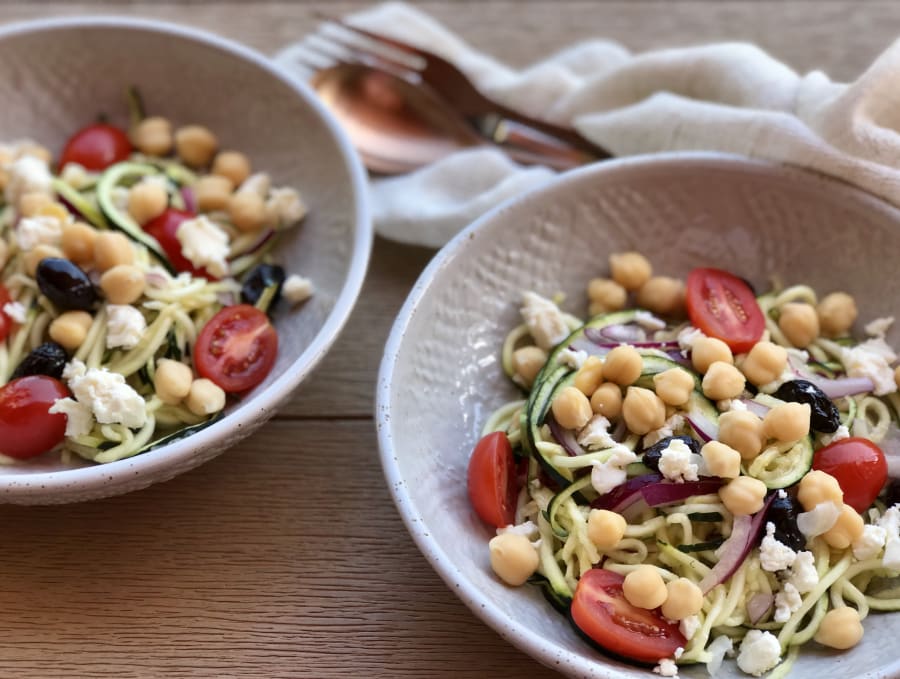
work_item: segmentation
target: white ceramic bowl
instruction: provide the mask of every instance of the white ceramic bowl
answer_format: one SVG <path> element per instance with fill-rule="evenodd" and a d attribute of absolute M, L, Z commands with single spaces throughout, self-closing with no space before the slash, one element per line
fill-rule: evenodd
<path fill-rule="evenodd" d="M 900 279 L 892 275 L 896 253 L 900 251 L 900 211 L 852 187 L 804 171 L 721 155 L 675 154 L 612 161 L 581 169 L 490 212 L 449 243 L 425 269 L 401 311 L 386 346 L 377 389 L 377 417 L 382 464 L 397 506 L 416 543 L 442 578 L 477 615 L 504 637 L 545 664 L 573 677 L 652 677 L 652 672 L 607 657 L 585 644 L 534 587 L 506 588 L 491 572 L 486 544 L 493 533 L 477 519 L 466 498 L 466 463 L 488 413 L 517 394 L 500 368 L 499 351 L 506 332 L 519 323 L 520 291 L 530 289 L 548 296 L 560 291 L 566 295 L 564 307 L 584 317 L 586 281 L 607 271 L 607 253 L 635 249 L 647 254 L 658 273 L 682 277 L 694 266 L 715 266 L 739 273 L 764 290 L 772 274 L 789 284 L 805 281 L 821 292 L 841 288 L 857 296 L 862 320 L 895 313 L 900 294 Z M 900 629 L 900 615 L 873 614 L 865 621 L 866 637 L 855 650 L 838 654 L 825 653 L 813 643 L 805 649 L 791 676 L 900 676 L 896 639 Z M 705 667 L 681 668 L 682 676 L 707 677 Z M 743 676 L 731 662 L 719 676 Z M 900 336 L 896 326 L 887 339 L 896 347 Z"/>
<path fill-rule="evenodd" d="M 348 317 L 361 288 L 371 248 L 372 238 L 364 171 L 349 142 L 311 90 L 250 49 L 208 33 L 160 22 L 115 18 L 78 18 L 11 24 L 0 29 L 0 142 L 30 137 L 58 153 L 67 137 L 102 114 L 123 125 L 127 122 L 124 92 L 129 85 L 138 86 L 149 113 L 163 115 L 179 124 L 200 123 L 215 131 L 223 147 L 245 151 L 256 169 L 268 171 L 276 184 L 298 188 L 310 210 L 304 223 L 284 238 L 278 256 L 288 271 L 311 277 L 317 290 L 313 298 L 298 310 L 282 309 L 276 321 L 280 340 L 279 357 L 268 379 L 219 422 L 190 437 L 130 459 L 105 465 L 60 466 L 59 456 L 45 455 L 27 464 L 0 468 L 0 502 L 31 503 L 60 503 L 123 493 L 172 477 L 217 455 L 267 420 L 325 354 Z"/>

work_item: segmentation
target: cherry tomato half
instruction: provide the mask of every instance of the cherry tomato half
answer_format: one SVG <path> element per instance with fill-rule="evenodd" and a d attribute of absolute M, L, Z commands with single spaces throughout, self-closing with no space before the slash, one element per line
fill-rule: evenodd
<path fill-rule="evenodd" d="M 159 243 L 173 267 L 180 272 L 188 272 L 197 277 L 204 277 L 210 280 L 217 280 L 204 269 L 197 269 L 182 253 L 182 247 L 180 242 L 177 238 L 177 230 L 181 223 L 196 217 L 193 213 L 172 208 L 167 208 L 163 213 L 143 226 L 144 231 L 155 238 Z"/>
<path fill-rule="evenodd" d="M 736 353 L 748 352 L 761 337 L 765 328 L 765 319 L 750 287 L 741 279 L 725 271 L 711 268 L 697 268 L 690 272 L 687 279 L 686 300 L 687 311 L 692 324 L 707 335 L 722 340 Z"/>
<path fill-rule="evenodd" d="M 844 494 L 844 502 L 852 507 L 858 512 L 862 512 L 870 507 L 886 483 L 888 471 L 885 455 L 877 445 L 867 439 L 858 437 L 852 437 L 836 441 L 815 452 L 812 469 L 823 471 L 836 478 Z"/>
<path fill-rule="evenodd" d="M 115 163 L 127 160 L 132 150 L 132 146 L 126 133 L 117 127 L 101 123 L 88 126 L 80 130 L 68 140 L 61 154 L 59 165 L 60 169 L 70 162 L 78 163 L 90 171 L 100 171 Z"/>
<path fill-rule="evenodd" d="M 13 327 L 14 322 L 3 310 L 4 305 L 11 302 L 12 299 L 7 289 L 2 285 L 0 285 L 0 342 L 2 342 L 9 334 Z"/>
<path fill-rule="evenodd" d="M 15 379 L 0 388 L 0 453 L 18 459 L 31 458 L 49 450 L 61 442 L 64 437 L 67 419 L 65 414 L 50 414 L 48 410 L 56 400 L 69 396 L 69 391 L 61 381 L 45 375 L 34 375 Z"/>
<path fill-rule="evenodd" d="M 194 350 L 194 364 L 199 374 L 215 383 L 228 393 L 242 392 L 257 386 L 268 375 L 276 359 L 278 343 L 278 335 L 265 313 L 250 305 L 240 304 L 223 308 L 205 324 L 198 337 Z"/>
<path fill-rule="evenodd" d="M 679 647 L 684 648 L 687 643 L 677 624 L 666 621 L 658 611 L 643 609 L 634 606 L 625 599 L 622 586 L 625 576 L 603 569 L 595 568 L 584 573 L 579 581 L 572 602 L 570 612 L 571 618 L 576 627 L 591 640 L 607 651 L 619 656 L 640 662 L 655 663 L 664 658 L 671 658 Z"/>
<path fill-rule="evenodd" d="M 468 495 L 474 510 L 483 521 L 498 528 L 512 524 L 514 520 L 517 491 L 516 477 L 517 471 L 511 446 L 504 432 L 494 432 L 485 436 L 477 442 L 469 461 L 467 479 Z"/>

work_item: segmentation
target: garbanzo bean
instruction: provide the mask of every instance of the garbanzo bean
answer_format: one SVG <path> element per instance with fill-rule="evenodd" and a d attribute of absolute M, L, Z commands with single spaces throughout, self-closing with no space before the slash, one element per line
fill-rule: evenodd
<path fill-rule="evenodd" d="M 122 264 L 113 267 L 104 272 L 100 279 L 100 287 L 110 303 L 122 305 L 131 304 L 139 299 L 144 291 L 146 283 L 144 273 L 135 265 Z"/>
<path fill-rule="evenodd" d="M 694 378 L 686 371 L 680 368 L 671 368 L 653 376 L 653 381 L 656 393 L 666 405 L 678 406 L 687 403 L 695 386 Z"/>
<path fill-rule="evenodd" d="M 86 223 L 77 221 L 70 224 L 64 224 L 62 228 L 61 241 L 61 248 L 66 258 L 77 264 L 87 264 L 93 261 L 94 255 L 94 243 L 98 232 Z"/>
<path fill-rule="evenodd" d="M 811 409 L 809 404 L 805 403 L 788 402 L 775 406 L 767 412 L 763 420 L 763 432 L 766 437 L 785 442 L 795 441 L 809 434 Z"/>
<path fill-rule="evenodd" d="M 718 437 L 719 441 L 738 451 L 744 460 L 751 460 L 758 456 L 762 448 L 764 441 L 762 426 L 762 420 L 756 415 L 748 411 L 728 411 L 720 415 Z"/>
<path fill-rule="evenodd" d="M 188 165 L 197 168 L 209 165 L 218 147 L 218 141 L 214 134 L 206 127 L 199 125 L 190 125 L 178 129 L 175 133 L 174 138 L 177 155 Z"/>
<path fill-rule="evenodd" d="M 163 403 L 174 405 L 180 403 L 190 392 L 193 381 L 193 375 L 190 367 L 183 362 L 167 359 L 161 359 L 157 362 L 154 377 L 154 385 L 155 393 Z"/>
<path fill-rule="evenodd" d="M 616 383 L 607 382 L 600 385 L 592 394 L 590 401 L 593 412 L 600 414 L 610 420 L 617 418 L 621 414 L 623 399 L 620 387 Z"/>
<path fill-rule="evenodd" d="M 686 578 L 682 577 L 667 583 L 667 597 L 662 606 L 661 611 L 664 617 L 670 620 L 682 620 L 701 611 L 704 599 L 701 589 L 694 583 Z"/>
<path fill-rule="evenodd" d="M 128 238 L 122 233 L 111 231 L 103 231 L 97 233 L 94 243 L 94 261 L 98 269 L 102 272 L 121 264 L 133 264 L 135 260 L 135 252 L 134 247 Z"/>
<path fill-rule="evenodd" d="M 489 545 L 491 566 L 495 573 L 506 583 L 513 586 L 523 585 L 534 573 L 539 565 L 539 559 L 537 551 L 526 536 L 508 532 L 496 536 L 490 540 Z"/>
<path fill-rule="evenodd" d="M 238 187 L 251 174 L 251 166 L 249 160 L 244 153 L 233 151 L 221 151 L 215 157 L 211 171 L 213 175 L 217 175 L 225 177 L 229 179 L 234 187 Z"/>
<path fill-rule="evenodd" d="M 588 518 L 587 534 L 590 540 L 600 549 L 612 549 L 621 541 L 624 536 L 627 525 L 625 518 L 619 514 L 608 510 L 596 509 L 591 509 Z"/>
<path fill-rule="evenodd" d="M 530 386 L 541 369 L 546 362 L 548 357 L 547 352 L 536 346 L 526 346 L 515 350 L 512 355 L 513 367 L 514 372 L 518 375 L 526 386 Z"/>
<path fill-rule="evenodd" d="M 59 258 L 63 257 L 62 251 L 58 248 L 54 246 L 42 243 L 37 245 L 32 249 L 24 253 L 24 258 L 25 268 L 29 276 L 35 277 L 37 267 L 42 260 L 46 258 Z"/>
<path fill-rule="evenodd" d="M 83 344 L 93 320 L 90 314 L 84 311 L 67 311 L 52 321 L 48 329 L 48 333 L 51 339 L 69 351 L 75 351 Z"/>
<path fill-rule="evenodd" d="M 245 190 L 232 194 L 228 200 L 227 207 L 230 219 L 240 231 L 253 231 L 262 227 L 265 222 L 265 205 L 263 200 L 256 192 Z"/>
<path fill-rule="evenodd" d="M 820 301 L 817 307 L 817 313 L 821 331 L 825 335 L 831 337 L 838 337 L 848 334 L 857 317 L 858 313 L 854 298 L 845 292 L 835 292 L 827 295 Z"/>
<path fill-rule="evenodd" d="M 666 316 L 673 316 L 682 314 L 684 310 L 685 296 L 685 286 L 682 281 L 674 278 L 662 276 L 656 276 L 651 278 L 637 290 L 636 302 L 639 307 L 647 309 L 655 313 Z"/>
<path fill-rule="evenodd" d="M 200 178 L 193 187 L 198 209 L 205 212 L 226 209 L 234 187 L 233 183 L 228 177 L 216 175 L 207 175 Z"/>
<path fill-rule="evenodd" d="M 794 347 L 803 348 L 808 346 L 819 336 L 819 322 L 816 310 L 812 305 L 800 302 L 790 302 L 781 307 L 777 325 Z"/>
<path fill-rule="evenodd" d="M 604 278 L 594 278 L 589 281 L 587 291 L 591 309 L 590 310 L 591 315 L 621 310 L 625 307 L 627 299 L 627 291 L 619 284 L 612 280 Z"/>
<path fill-rule="evenodd" d="M 652 277 L 652 268 L 648 259 L 638 252 L 625 252 L 610 255 L 609 262 L 612 279 L 627 290 L 637 290 Z"/>
<path fill-rule="evenodd" d="M 660 606 L 665 602 L 668 595 L 668 590 L 662 577 L 654 566 L 642 565 L 626 575 L 622 586 L 625 599 L 634 606 L 646 609 L 654 609 Z"/>
<path fill-rule="evenodd" d="M 704 395 L 715 401 L 739 397 L 745 386 L 745 376 L 731 364 L 721 361 L 714 361 L 709 367 L 702 381 L 702 388 Z"/>
<path fill-rule="evenodd" d="M 627 389 L 622 405 L 622 415 L 629 430 L 637 435 L 644 435 L 663 426 L 666 418 L 665 404 L 652 390 L 632 386 Z"/>
<path fill-rule="evenodd" d="M 593 394 L 603 381 L 603 363 L 597 356 L 589 356 L 574 377 L 573 385 L 589 397 Z"/>
<path fill-rule="evenodd" d="M 740 468 L 742 459 L 740 453 L 733 448 L 719 441 L 712 440 L 704 444 L 701 450 L 701 455 L 705 461 L 707 468 L 712 475 L 722 478 L 734 478 L 740 475 Z"/>
<path fill-rule="evenodd" d="M 551 409 L 554 417 L 561 426 L 568 429 L 579 429 L 585 426 L 593 415 L 589 399 L 579 390 L 571 385 L 562 389 L 553 399 L 551 403 Z"/>
<path fill-rule="evenodd" d="M 760 341 L 753 346 L 747 355 L 740 368 L 748 381 L 757 386 L 767 384 L 778 378 L 782 373 L 787 365 L 787 350 L 783 347 L 768 341 Z"/>
<path fill-rule="evenodd" d="M 184 402 L 188 409 L 194 414 L 203 416 L 212 414 L 220 411 L 224 408 L 226 400 L 225 392 L 217 385 L 210 380 L 205 378 L 201 378 L 193 381 L 191 385 L 189 393 Z"/>
<path fill-rule="evenodd" d="M 164 212 L 168 205 L 168 195 L 163 185 L 155 181 L 142 181 L 131 187 L 128 192 L 128 212 L 140 225 L 144 225 Z"/>
<path fill-rule="evenodd" d="M 171 124 L 167 119 L 157 116 L 153 116 L 144 119 L 137 125 L 132 134 L 132 141 L 137 149 L 143 153 L 152 156 L 165 156 L 171 151 L 174 141 Z"/>
<path fill-rule="evenodd" d="M 613 382 L 621 386 L 627 386 L 632 384 L 640 377 L 643 366 L 643 359 L 635 348 L 627 344 L 615 347 L 607 354 L 603 363 L 603 377 L 606 381 Z"/>
<path fill-rule="evenodd" d="M 813 470 L 804 475 L 799 484 L 797 497 L 805 511 L 810 511 L 823 502 L 834 502 L 840 507 L 843 503 L 843 492 L 836 478 L 821 470 Z"/>
<path fill-rule="evenodd" d="M 864 522 L 862 518 L 853 508 L 846 504 L 843 504 L 839 515 L 834 525 L 822 535 L 828 545 L 836 549 L 845 549 L 858 539 L 863 534 L 864 526 Z"/>
<path fill-rule="evenodd" d="M 695 341 L 691 350 L 691 359 L 694 369 L 701 373 L 706 373 L 711 365 L 715 362 L 722 362 L 730 364 L 734 363 L 733 354 L 727 344 L 718 338 L 708 337 L 701 337 Z"/>
<path fill-rule="evenodd" d="M 763 482 L 755 478 L 747 476 L 738 476 L 719 490 L 719 496 L 726 508 L 735 516 L 754 514 L 762 508 L 765 501 L 767 489 Z"/>
<path fill-rule="evenodd" d="M 844 606 L 830 610 L 824 617 L 813 639 L 824 646 L 841 650 L 845 650 L 854 646 L 862 639 L 864 632 L 858 611 L 850 606 Z"/>

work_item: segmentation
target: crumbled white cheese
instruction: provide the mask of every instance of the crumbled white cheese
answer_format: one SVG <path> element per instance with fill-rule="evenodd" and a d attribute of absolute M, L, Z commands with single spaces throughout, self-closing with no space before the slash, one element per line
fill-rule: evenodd
<path fill-rule="evenodd" d="M 682 415 L 675 413 L 664 422 L 663 426 L 658 429 L 650 431 L 643 437 L 642 442 L 644 448 L 647 448 L 666 438 L 673 436 L 676 431 L 681 429 L 684 425 L 684 418 Z"/>
<path fill-rule="evenodd" d="M 882 561 L 884 567 L 894 570 L 900 570 L 900 505 L 896 504 L 886 510 L 876 524 L 885 530 L 885 546 L 884 555 Z"/>
<path fill-rule="evenodd" d="M 57 246 L 61 243 L 63 225 L 57 217 L 46 215 L 20 218 L 15 230 L 15 239 L 21 251 L 29 251 L 39 245 Z"/>
<path fill-rule="evenodd" d="M 665 658 L 659 661 L 658 665 L 653 668 L 653 672 L 664 677 L 678 677 L 678 668 L 676 663 L 673 659 Z"/>
<path fill-rule="evenodd" d="M 510 533 L 522 535 L 531 538 L 539 534 L 539 527 L 530 520 L 527 520 L 520 524 L 512 524 L 497 529 L 496 534 L 498 535 L 506 533 Z"/>
<path fill-rule="evenodd" d="M 237 192 L 244 192 L 244 191 L 256 193 L 261 198 L 265 199 L 269 192 L 271 187 L 271 179 L 267 173 L 259 172 L 261 173 L 254 173 L 242 182 Z"/>
<path fill-rule="evenodd" d="M 809 551 L 801 551 L 797 553 L 793 564 L 789 570 L 785 582 L 789 583 L 801 594 L 811 591 L 819 582 L 819 577 L 815 565 L 815 559 L 813 553 Z"/>
<path fill-rule="evenodd" d="M 282 285 L 282 295 L 293 305 L 298 304 L 310 298 L 314 292 L 314 286 L 310 279 L 294 274 L 290 274 Z"/>
<path fill-rule="evenodd" d="M 106 344 L 107 348 L 118 348 L 131 349 L 139 344 L 147 328 L 146 321 L 140 310 L 130 305 L 121 305 L 107 304 L 107 310 L 108 314 Z"/>
<path fill-rule="evenodd" d="M 803 512 L 797 515 L 797 522 L 798 528 L 803 535 L 809 539 L 813 538 L 826 532 L 836 523 L 841 511 L 841 507 L 834 502 L 820 502 L 811 510 L 807 512 Z"/>
<path fill-rule="evenodd" d="M 887 534 L 884 528 L 878 525 L 866 524 L 860 537 L 852 543 L 852 549 L 854 557 L 859 560 L 863 560 L 872 559 L 878 556 L 885 544 L 886 540 Z"/>
<path fill-rule="evenodd" d="M 896 391 L 897 387 L 894 378 L 894 369 L 889 365 L 897 360 L 897 356 L 891 347 L 881 338 L 875 338 L 866 341 L 854 347 L 846 347 L 841 350 L 841 360 L 849 377 L 869 377 L 874 384 L 874 394 L 883 395 Z"/>
<path fill-rule="evenodd" d="M 760 557 L 760 563 L 763 570 L 774 572 L 784 570 L 792 566 L 796 558 L 797 553 L 789 547 L 778 540 L 774 537 L 775 525 L 771 522 L 767 522 L 766 527 L 766 535 L 763 539 L 759 549 Z"/>
<path fill-rule="evenodd" d="M 61 172 L 60 177 L 63 181 L 77 190 L 82 190 L 96 180 L 97 174 L 89 171 L 83 166 L 77 163 L 69 161 L 64 167 Z"/>
<path fill-rule="evenodd" d="M 276 227 L 286 227 L 298 222 L 306 216 L 308 210 L 297 191 L 288 187 L 281 187 L 272 189 L 265 204 L 266 222 Z"/>
<path fill-rule="evenodd" d="M 712 676 L 716 675 L 721 668 L 725 655 L 733 655 L 733 641 L 727 635 L 720 635 L 708 645 L 706 649 L 710 656 L 710 658 L 706 665 L 708 674 Z"/>
<path fill-rule="evenodd" d="M 596 491 L 602 495 L 625 482 L 627 476 L 625 467 L 638 459 L 635 453 L 624 446 L 618 444 L 612 451 L 609 457 L 605 462 L 597 463 L 593 466 L 591 474 L 591 484 Z"/>
<path fill-rule="evenodd" d="M 666 479 L 679 483 L 698 480 L 698 465 L 690 448 L 681 439 L 673 439 L 661 453 L 659 461 L 659 471 Z"/>
<path fill-rule="evenodd" d="M 686 640 L 690 641 L 701 626 L 701 622 L 698 615 L 692 615 L 682 619 L 679 623 L 679 630 Z"/>
<path fill-rule="evenodd" d="M 227 258 L 229 251 L 229 241 L 227 233 L 206 216 L 202 215 L 181 223 L 176 230 L 176 237 L 181 245 L 181 254 L 199 269 L 205 268 L 212 276 L 219 278 L 226 276 L 229 270 Z"/>
<path fill-rule="evenodd" d="M 689 325 L 680 330 L 677 336 L 677 341 L 682 352 L 687 352 L 692 350 L 696 341 L 707 336 L 701 331 L 702 330 Z"/>
<path fill-rule="evenodd" d="M 747 632 L 741 645 L 737 660 L 738 667 L 743 671 L 754 676 L 760 676 L 777 665 L 781 659 L 781 646 L 776 636 L 766 631 L 752 629 Z"/>
<path fill-rule="evenodd" d="M 523 295 L 523 305 L 521 309 L 522 316 L 536 344 L 547 352 L 566 338 L 569 334 L 568 326 L 562 313 L 555 303 L 531 291 L 526 291 Z"/>
<path fill-rule="evenodd" d="M 821 434 L 819 438 L 820 444 L 823 447 L 829 445 L 834 442 L 845 439 L 850 437 L 850 433 L 847 426 L 843 425 L 839 425 L 838 429 L 833 434 Z"/>
<path fill-rule="evenodd" d="M 776 622 L 783 623 L 790 619 L 791 615 L 801 607 L 802 603 L 802 598 L 796 587 L 791 582 L 785 582 L 782 589 L 775 595 L 775 608 L 774 619 Z"/>
<path fill-rule="evenodd" d="M 78 360 L 72 360 L 64 370 L 63 376 L 68 382 L 69 388 L 78 402 L 90 407 L 95 419 L 102 424 L 122 424 L 130 428 L 140 428 L 147 422 L 146 402 L 133 388 L 126 384 L 124 376 L 118 373 L 111 372 L 105 368 L 97 369 L 87 369 L 84 363 Z"/>
<path fill-rule="evenodd" d="M 93 428 L 94 420 L 91 408 L 90 407 L 71 398 L 67 397 L 61 399 L 57 399 L 47 412 L 52 414 L 61 413 L 67 416 L 66 424 L 65 436 L 71 438 L 89 434 Z"/>
<path fill-rule="evenodd" d="M 2 308 L 3 313 L 13 321 L 22 324 L 27 320 L 27 310 L 24 305 L 17 301 L 5 303 Z"/>
<path fill-rule="evenodd" d="M 42 159 L 31 155 L 22 155 L 8 166 L 9 176 L 4 190 L 4 194 L 7 204 L 18 205 L 19 199 L 27 193 L 36 193 L 51 194 L 53 177 L 46 162 Z"/>
<path fill-rule="evenodd" d="M 634 313 L 634 322 L 648 330 L 660 330 L 665 329 L 667 325 L 665 321 L 657 317 L 649 311 L 639 310 Z"/>
<path fill-rule="evenodd" d="M 568 347 L 566 347 L 561 350 L 557 356 L 558 360 L 561 365 L 566 365 L 575 370 L 579 370 L 587 359 L 588 355 L 586 351 L 582 350 L 574 350 Z"/>
<path fill-rule="evenodd" d="M 577 436 L 577 442 L 586 449 L 591 450 L 598 450 L 611 448 L 617 445 L 616 441 L 612 438 L 609 432 L 610 423 L 608 419 L 601 415 L 594 415 L 588 422 L 579 432 Z"/>
<path fill-rule="evenodd" d="M 875 318 L 863 327 L 867 335 L 878 338 L 884 338 L 889 329 L 894 324 L 894 316 Z"/>
<path fill-rule="evenodd" d="M 114 207 L 119 211 L 127 214 L 130 195 L 129 189 L 123 186 L 114 186 L 111 190 L 110 195 L 111 201 Z"/>

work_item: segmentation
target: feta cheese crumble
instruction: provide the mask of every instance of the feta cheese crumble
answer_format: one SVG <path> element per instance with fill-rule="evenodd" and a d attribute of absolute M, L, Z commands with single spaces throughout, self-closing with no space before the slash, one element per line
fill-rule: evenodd
<path fill-rule="evenodd" d="M 536 344 L 547 352 L 569 335 L 569 330 L 562 313 L 556 304 L 550 300 L 530 291 L 523 292 L 521 313 L 525 323 Z"/>
<path fill-rule="evenodd" d="M 850 433 L 848 427 L 845 425 L 839 425 L 838 429 L 833 434 L 820 434 L 820 443 L 822 447 L 829 445 L 834 442 L 845 439 L 850 437 Z"/>
<path fill-rule="evenodd" d="M 669 658 L 664 658 L 659 661 L 658 665 L 653 668 L 653 672 L 663 677 L 678 677 L 678 667 L 674 660 Z"/>
<path fill-rule="evenodd" d="M 842 348 L 841 353 L 841 360 L 849 377 L 868 377 L 874 384 L 874 395 L 883 395 L 897 391 L 897 386 L 894 380 L 894 372 L 890 365 L 897 360 L 897 356 L 891 347 L 887 344 L 883 338 L 879 337 L 864 342 L 854 347 Z"/>
<path fill-rule="evenodd" d="M 139 344 L 145 332 L 147 326 L 143 315 L 138 309 L 130 305 L 119 305 L 107 304 L 107 310 L 108 314 L 106 344 L 107 348 L 118 348 L 131 349 Z"/>
<path fill-rule="evenodd" d="M 649 432 L 642 438 L 642 445 L 646 448 L 651 446 L 666 438 L 673 436 L 675 431 L 681 429 L 684 425 L 684 418 L 682 415 L 675 413 L 664 422 L 663 426 L 658 429 Z"/>
<path fill-rule="evenodd" d="M 588 355 L 586 351 L 580 350 L 574 350 L 568 347 L 562 349 L 557 356 L 560 363 L 568 366 L 576 370 L 579 370 L 587 359 Z"/>
<path fill-rule="evenodd" d="M 187 220 L 181 223 L 176 230 L 176 237 L 181 245 L 181 253 L 187 259 L 198 269 L 205 269 L 213 276 L 220 278 L 226 276 L 229 271 L 227 259 L 229 251 L 229 241 L 227 233 L 220 227 L 205 216 L 201 215 L 193 219 Z"/>
<path fill-rule="evenodd" d="M 46 215 L 20 218 L 15 230 L 15 236 L 17 244 L 22 251 L 29 251 L 40 245 L 58 246 L 61 242 L 63 225 L 57 217 Z"/>
<path fill-rule="evenodd" d="M 42 159 L 32 155 L 23 155 L 11 163 L 8 167 L 9 177 L 4 190 L 4 194 L 7 204 L 18 205 L 19 199 L 27 193 L 36 193 L 51 194 L 53 177 L 46 162 Z"/>
<path fill-rule="evenodd" d="M 885 544 L 887 536 L 886 530 L 882 527 L 878 525 L 866 524 L 863 529 L 863 533 L 857 540 L 852 543 L 852 549 L 854 557 L 860 561 L 875 558 L 878 556 Z"/>
<path fill-rule="evenodd" d="M 813 553 L 809 551 L 802 551 L 797 553 L 793 564 L 788 571 L 785 582 L 789 583 L 801 594 L 811 591 L 819 582 L 819 576 L 815 566 L 815 559 Z"/>
<path fill-rule="evenodd" d="M 877 520 L 877 525 L 883 528 L 886 536 L 884 554 L 882 561 L 884 567 L 894 570 L 900 570 L 900 505 L 895 505 L 886 510 L 884 514 Z"/>
<path fill-rule="evenodd" d="M 638 460 L 636 454 L 625 446 L 617 445 L 605 462 L 594 464 L 591 473 L 591 484 L 596 491 L 602 495 L 608 492 L 625 481 L 627 477 L 625 467 L 629 464 Z"/>
<path fill-rule="evenodd" d="M 78 402 L 90 408 L 96 421 L 102 424 L 122 424 L 130 428 L 140 428 L 147 422 L 146 402 L 133 388 L 126 384 L 125 379 L 121 374 L 112 372 L 104 368 L 99 369 L 93 368 L 87 369 L 84 363 L 76 359 L 69 363 L 64 370 L 63 376 L 75 398 Z"/>
<path fill-rule="evenodd" d="M 66 415 L 66 422 L 65 437 L 76 437 L 89 434 L 93 430 L 94 419 L 91 409 L 87 406 L 71 398 L 67 397 L 61 399 L 57 399 L 48 411 L 51 415 L 60 413 Z"/>
<path fill-rule="evenodd" d="M 698 480 L 698 465 L 692 458 L 696 457 L 685 443 L 678 439 L 673 439 L 662 452 L 659 461 L 659 471 L 666 479 L 679 483 Z"/>
<path fill-rule="evenodd" d="M 314 294 L 314 287 L 310 279 L 294 274 L 290 274 L 282 285 L 282 294 L 293 306 L 309 299 Z"/>
<path fill-rule="evenodd" d="M 292 225 L 305 217 L 308 211 L 299 194 L 295 189 L 287 187 L 279 187 L 271 190 L 265 204 L 265 209 L 268 222 L 276 227 Z"/>
<path fill-rule="evenodd" d="M 741 645 L 737 660 L 738 667 L 743 671 L 754 676 L 760 676 L 777 665 L 781 659 L 781 646 L 776 636 L 766 631 L 751 629 L 746 635 Z"/>
<path fill-rule="evenodd" d="M 598 450 L 611 448 L 617 445 L 616 441 L 612 438 L 609 432 L 610 423 L 608 419 L 601 415 L 594 415 L 588 422 L 579 432 L 577 436 L 577 442 L 586 449 L 591 450 Z"/>
<path fill-rule="evenodd" d="M 789 547 L 778 540 L 774 537 L 775 525 L 771 522 L 767 522 L 766 527 L 766 535 L 763 539 L 759 549 L 761 566 L 765 571 L 774 572 L 784 570 L 792 566 L 796 558 L 797 553 Z"/>
<path fill-rule="evenodd" d="M 22 324 L 27 320 L 27 310 L 24 305 L 16 301 L 8 302 L 2 306 L 2 310 L 5 315 L 15 322 Z"/>
<path fill-rule="evenodd" d="M 694 615 L 683 618 L 679 623 L 679 630 L 686 640 L 690 641 L 701 626 L 701 622 L 698 615 Z"/>
<path fill-rule="evenodd" d="M 788 621 L 793 613 L 797 611 L 802 605 L 802 598 L 796 587 L 790 582 L 785 582 L 780 592 L 775 595 L 775 610 L 774 619 L 776 622 L 783 623 Z"/>

